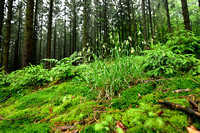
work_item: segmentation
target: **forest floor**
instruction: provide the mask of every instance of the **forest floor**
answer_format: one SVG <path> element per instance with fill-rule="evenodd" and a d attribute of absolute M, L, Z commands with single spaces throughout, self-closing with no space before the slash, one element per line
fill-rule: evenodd
<path fill-rule="evenodd" d="M 92 83 L 98 85 L 102 85 L 102 87 L 97 87 L 87 82 L 87 79 L 83 80 L 79 75 L 72 78 L 55 80 L 40 87 L 38 86 L 27 86 L 14 94 L 10 94 L 9 85 L 0 85 L 0 133 L 21 133 L 41 133 L 50 132 L 60 133 L 58 132 L 73 133 L 79 132 L 120 133 L 126 132 L 135 133 L 147 132 L 180 133 L 197 131 L 200 130 L 200 75 L 196 76 L 185 75 L 167 78 L 163 77 L 156 78 L 148 77 L 129 78 L 129 85 L 125 86 L 121 85 L 122 81 L 116 79 L 119 77 L 113 76 L 116 72 L 118 76 L 123 69 L 117 69 L 124 65 L 124 70 L 121 74 L 123 77 L 127 66 L 131 67 L 130 72 L 137 69 L 129 62 L 135 60 L 131 59 L 129 61 L 120 59 L 120 63 L 127 63 L 118 67 L 116 62 L 106 68 L 107 64 L 103 63 L 106 66 L 103 66 L 104 70 L 97 72 L 102 63 L 98 62 L 99 66 L 94 63 L 95 71 L 88 71 L 89 75 L 94 72 L 96 77 L 91 78 Z M 27 69 L 17 72 L 22 75 L 22 71 L 29 71 L 29 73 L 38 70 L 44 73 L 46 71 L 37 66 L 35 67 L 30 67 L 30 71 Z M 117 88 L 114 93 L 107 91 L 112 91 L 111 87 L 115 88 L 120 85 L 123 90 L 118 92 Z M 24 82 L 30 78 L 30 74 L 26 77 L 22 76 L 20 77 L 25 79 Z M 107 85 L 113 80 L 118 81 L 114 84 Z M 15 78 L 20 78 L 15 72 L 14 74 Z M 107 77 L 111 79 L 109 82 L 105 82 Z M 23 81 L 19 79 L 14 85 L 19 84 L 18 82 Z M 38 78 L 37 72 L 34 78 Z M 115 71 L 110 71 L 112 67 Z M 25 82 L 21 84 L 24 86 Z M 116 69 L 112 66 L 115 65 Z M 107 73 L 104 71 L 109 70 Z"/>
<path fill-rule="evenodd" d="M 192 124 L 200 131 L 200 122 L 198 116 L 189 115 L 181 110 L 169 108 L 158 103 L 159 100 L 166 101 L 179 104 L 186 107 L 191 107 L 189 100 L 200 99 L 200 76 L 194 77 L 177 77 L 166 79 L 166 78 L 154 80 L 150 79 L 140 80 L 136 83 L 122 92 L 120 96 L 112 99 L 94 98 L 98 95 L 92 90 L 90 86 L 83 82 L 78 82 L 71 80 L 61 83 L 57 83 L 49 87 L 45 87 L 23 91 L 20 95 L 11 97 L 4 102 L 0 103 L 0 132 L 4 133 L 11 132 L 31 132 L 29 133 L 38 132 L 79 132 L 77 131 L 86 132 L 114 132 L 119 128 L 127 132 L 181 132 L 187 132 L 186 127 L 190 126 L 192 117 Z M 6 89 L 5 87 L 1 87 L 1 90 Z M 181 90 L 183 89 L 189 89 L 187 90 Z"/>

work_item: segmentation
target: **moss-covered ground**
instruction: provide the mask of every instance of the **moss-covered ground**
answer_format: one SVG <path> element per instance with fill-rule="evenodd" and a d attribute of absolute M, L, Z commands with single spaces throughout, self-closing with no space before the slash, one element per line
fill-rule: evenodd
<path fill-rule="evenodd" d="M 98 98 L 100 91 L 93 89 L 87 84 L 85 82 L 74 79 L 59 84 L 55 84 L 49 87 L 44 87 L 36 89 L 26 89 L 18 95 L 14 95 L 4 102 L 0 103 L 0 132 L 5 133 L 13 133 L 11 132 L 20 133 L 31 133 L 60 132 L 59 127 L 64 125 L 68 125 L 74 127 L 68 130 L 74 131 L 77 130 L 81 132 L 111 132 L 115 130 L 116 122 L 120 121 L 128 128 L 127 132 L 135 133 L 138 132 L 164 132 L 168 133 L 187 132 L 185 127 L 189 126 L 188 115 L 181 111 L 168 108 L 159 104 L 157 100 L 165 100 L 185 106 L 190 106 L 188 98 L 194 95 L 196 99 L 200 99 L 200 76 L 187 77 L 183 77 L 176 77 L 167 79 L 155 80 L 147 79 L 144 81 L 141 80 L 137 82 L 130 87 L 125 89 L 120 95 L 112 99 Z M 8 96 L 7 87 L 1 86 L 0 90 L 1 92 L 0 101 Z M 194 117 L 194 126 L 200 131 L 200 120 Z M 193 91 L 177 93 L 172 92 L 180 89 L 192 89 Z M 161 112 L 164 112 L 160 115 L 157 115 Z"/>

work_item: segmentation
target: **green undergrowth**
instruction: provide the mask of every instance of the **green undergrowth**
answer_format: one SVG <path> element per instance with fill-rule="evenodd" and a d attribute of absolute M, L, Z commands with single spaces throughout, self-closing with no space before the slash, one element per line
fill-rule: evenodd
<path fill-rule="evenodd" d="M 115 127 L 118 120 L 121 122 L 128 128 L 127 132 L 171 132 L 186 132 L 185 127 L 189 126 L 187 119 L 187 114 L 180 111 L 161 106 L 158 104 L 158 100 L 167 100 L 171 102 L 177 103 L 183 106 L 189 106 L 189 102 L 184 96 L 194 95 L 198 98 L 200 98 L 200 76 L 194 76 L 190 77 L 186 76 L 177 77 L 155 81 L 148 79 L 144 82 L 140 82 L 122 91 L 121 95 L 110 100 L 103 99 L 99 101 L 95 99 L 100 92 L 96 92 L 84 82 L 73 80 L 39 90 L 38 91 L 32 90 L 21 92 L 20 96 L 14 96 L 8 99 L 6 102 L 0 103 L 0 132 L 10 133 L 11 132 L 21 132 L 25 133 L 38 132 L 44 133 L 45 132 L 54 132 L 51 128 L 57 130 L 59 124 L 72 125 L 76 126 L 81 132 L 110 132 L 120 130 Z M 172 92 L 179 89 L 191 89 L 194 91 L 188 92 L 176 93 Z M 194 122 L 195 127 L 200 130 L 199 128 L 200 122 L 196 119 Z M 6 93 L 6 87 L 1 87 L 1 91 Z M 163 111 L 163 114 L 159 116 L 158 113 Z"/>

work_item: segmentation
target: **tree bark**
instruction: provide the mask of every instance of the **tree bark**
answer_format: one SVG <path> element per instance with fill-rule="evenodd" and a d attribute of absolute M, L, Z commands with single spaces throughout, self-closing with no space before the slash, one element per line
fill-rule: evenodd
<path fill-rule="evenodd" d="M 1 48 L 1 44 L 2 30 L 3 25 L 4 13 L 4 6 L 5 0 L 0 0 L 0 46 Z"/>
<path fill-rule="evenodd" d="M 7 19 L 6 23 L 5 36 L 4 47 L 3 51 L 4 49 L 3 54 L 3 62 L 4 70 L 8 72 L 9 70 L 8 64 L 9 58 L 8 60 L 9 56 L 9 49 L 10 45 L 11 31 L 11 26 L 12 14 L 13 0 L 8 0 L 8 6 Z"/>
<path fill-rule="evenodd" d="M 171 27 L 170 18 L 169 11 L 168 0 L 165 0 L 166 13 L 167 19 L 168 28 L 168 32 L 171 33 Z"/>
<path fill-rule="evenodd" d="M 150 0 L 148 0 L 148 5 L 149 13 L 149 17 L 151 30 L 151 36 L 153 36 L 153 28 L 152 19 L 151 8 L 151 4 Z"/>
<path fill-rule="evenodd" d="M 51 57 L 51 45 L 52 31 L 52 21 L 53 7 L 53 0 L 50 0 L 49 17 L 48 15 L 48 26 L 47 41 L 47 59 L 50 59 Z M 50 68 L 50 62 L 47 62 L 47 68 Z"/>
<path fill-rule="evenodd" d="M 72 52 L 73 54 L 76 50 L 76 39 L 77 35 L 76 26 L 77 22 L 76 17 L 76 5 L 75 0 L 73 0 L 73 39 Z"/>
<path fill-rule="evenodd" d="M 22 17 L 22 2 L 21 2 L 18 9 L 19 11 L 18 18 L 19 16 L 18 21 L 18 25 L 17 38 L 15 44 L 14 61 L 13 70 L 18 70 L 20 66 L 19 63 L 19 48 L 20 34 L 21 29 Z"/>
<path fill-rule="evenodd" d="M 36 0 L 35 10 L 34 23 L 34 31 L 33 35 L 34 33 L 33 47 L 33 52 L 32 59 L 33 57 L 32 64 L 36 65 L 36 54 L 37 50 L 36 52 L 37 48 L 36 50 L 37 44 L 37 22 L 38 8 L 38 0 Z"/>
<path fill-rule="evenodd" d="M 57 40 L 56 41 L 57 37 L 56 34 L 57 36 L 57 26 L 55 21 L 54 33 L 54 37 L 53 41 L 54 51 L 53 49 L 54 53 L 54 59 L 56 59 L 56 52 Z M 58 59 L 58 58 L 57 57 L 57 59 Z"/>
<path fill-rule="evenodd" d="M 84 3 L 83 9 L 84 7 L 83 12 L 83 18 L 84 16 L 83 21 L 83 39 L 82 44 L 83 42 L 82 46 L 85 47 L 86 47 L 87 39 L 87 0 L 84 0 L 84 1 L 83 5 Z"/>
<path fill-rule="evenodd" d="M 170 101 L 165 101 L 159 100 L 158 103 L 163 104 L 167 106 L 169 106 L 174 109 L 180 110 L 186 113 L 194 116 L 198 118 L 200 118 L 200 113 L 190 108 L 182 106 L 178 104 L 169 102 Z"/>
<path fill-rule="evenodd" d="M 32 63 L 33 44 L 33 14 L 34 4 L 34 0 L 27 0 L 26 15 L 25 30 L 24 45 L 23 49 L 22 62 L 22 67 L 24 67 L 28 66 L 31 61 Z"/>
<path fill-rule="evenodd" d="M 187 4 L 187 0 L 181 0 L 182 6 L 182 12 L 184 21 L 185 29 L 187 30 L 191 30 L 191 28 L 189 16 L 188 8 Z"/>
<path fill-rule="evenodd" d="M 143 33 L 144 39 L 146 42 L 147 44 L 147 35 L 146 24 L 146 20 L 145 7 L 145 0 L 142 0 L 142 10 L 143 24 Z"/>

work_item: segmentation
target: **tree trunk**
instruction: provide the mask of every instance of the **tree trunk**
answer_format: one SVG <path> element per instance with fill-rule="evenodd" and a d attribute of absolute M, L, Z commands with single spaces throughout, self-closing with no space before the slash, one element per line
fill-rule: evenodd
<path fill-rule="evenodd" d="M 200 6 L 200 0 L 199 1 L 199 8 Z"/>
<path fill-rule="evenodd" d="M 145 7 L 145 0 L 142 0 L 142 10 L 143 24 L 143 34 L 145 42 L 146 44 L 147 42 L 147 35 L 146 24 L 146 20 Z"/>
<path fill-rule="evenodd" d="M 128 28 L 129 35 L 128 36 L 132 37 L 132 33 L 131 28 L 132 30 L 131 25 L 131 19 L 130 6 L 130 0 L 127 0 L 127 4 L 128 18 L 128 22 L 129 30 Z"/>
<path fill-rule="evenodd" d="M 7 19 L 6 23 L 5 36 L 4 47 L 3 51 L 4 49 L 3 56 L 3 63 L 4 69 L 5 71 L 9 71 L 8 65 L 9 51 L 10 44 L 11 32 L 11 26 L 12 14 L 13 0 L 8 0 L 8 6 Z"/>
<path fill-rule="evenodd" d="M 191 30 L 191 28 L 189 16 L 188 8 L 187 4 L 187 0 L 181 0 L 182 6 L 182 12 L 184 21 L 185 29 L 187 30 Z"/>
<path fill-rule="evenodd" d="M 25 30 L 24 45 L 22 59 L 22 67 L 24 67 L 28 66 L 31 61 L 32 63 L 33 44 L 33 14 L 34 4 L 34 0 L 27 0 L 26 15 Z"/>
<path fill-rule="evenodd" d="M 149 17 L 151 30 L 151 36 L 153 36 L 153 28 L 152 19 L 151 8 L 151 4 L 150 0 L 148 0 L 148 5 L 149 13 Z"/>
<path fill-rule="evenodd" d="M 17 38 L 15 43 L 15 47 L 14 58 L 13 70 L 18 70 L 19 68 L 19 48 L 20 34 L 21 29 L 22 17 L 22 3 L 21 1 L 19 8 L 18 7 L 19 12 L 18 16 L 19 14 L 18 23 L 18 27 Z"/>
<path fill-rule="evenodd" d="M 5 0 L 0 0 L 0 49 L 1 47 L 1 41 L 2 33 L 1 35 L 2 31 L 3 24 L 4 14 L 4 6 Z"/>
<path fill-rule="evenodd" d="M 103 16 L 104 18 L 104 37 L 103 41 L 104 43 L 108 43 L 108 26 L 107 13 L 107 1 L 105 0 L 103 0 L 104 6 Z"/>
<path fill-rule="evenodd" d="M 66 31 L 67 33 L 66 28 L 66 18 L 64 21 L 64 47 L 63 56 L 66 57 L 67 56 L 66 51 L 67 41 L 67 37 L 66 33 L 67 35 Z"/>
<path fill-rule="evenodd" d="M 171 33 L 171 27 L 170 18 L 169 11 L 168 0 L 165 0 L 166 13 L 167 19 L 168 28 L 168 32 Z"/>
<path fill-rule="evenodd" d="M 57 37 L 56 34 L 57 36 L 57 28 L 56 23 L 55 21 L 54 33 L 54 37 L 53 41 L 54 51 L 53 49 L 54 53 L 54 57 L 52 58 L 56 59 L 56 52 L 57 40 L 56 41 Z M 58 58 L 57 57 L 57 59 L 58 59 Z"/>
<path fill-rule="evenodd" d="M 87 0 L 84 0 L 84 4 L 83 2 L 84 6 L 83 9 L 84 7 L 83 12 L 83 18 L 84 16 L 83 21 L 83 39 L 82 44 L 83 42 L 82 46 L 85 47 L 86 47 L 87 39 Z"/>
<path fill-rule="evenodd" d="M 120 20 L 121 34 L 121 39 L 123 43 L 124 39 L 124 29 L 123 20 L 124 22 L 122 13 L 123 12 L 123 8 L 121 0 L 119 0 L 120 10 Z"/>
<path fill-rule="evenodd" d="M 43 24 L 43 14 L 41 14 L 41 19 L 40 17 L 41 22 L 40 29 L 40 41 L 39 48 L 40 46 L 39 50 L 39 54 L 37 55 L 39 55 L 38 60 L 39 58 L 39 62 L 43 57 L 42 50 L 42 43 L 43 37 L 42 39 L 43 35 L 43 28 L 42 30 Z M 44 48 L 44 47 L 43 46 L 43 48 Z"/>
<path fill-rule="evenodd" d="M 76 39 L 77 35 L 76 26 L 77 21 L 76 23 L 77 19 L 76 21 L 76 5 L 75 0 L 73 0 L 73 42 L 72 49 L 73 49 L 72 53 L 74 53 L 76 50 Z"/>
<path fill-rule="evenodd" d="M 32 61 L 32 64 L 36 65 L 36 54 L 37 48 L 36 50 L 37 44 L 37 22 L 38 8 L 38 0 L 36 0 L 35 10 L 34 23 L 34 31 L 33 35 L 34 33 L 33 47 L 33 52 L 32 59 L 33 57 Z"/>
<path fill-rule="evenodd" d="M 47 59 L 50 59 L 51 57 L 51 45 L 52 31 L 52 21 L 53 7 L 53 0 L 50 0 L 49 17 L 48 15 L 48 26 L 47 41 Z M 47 62 L 47 68 L 50 68 L 50 62 Z"/>

